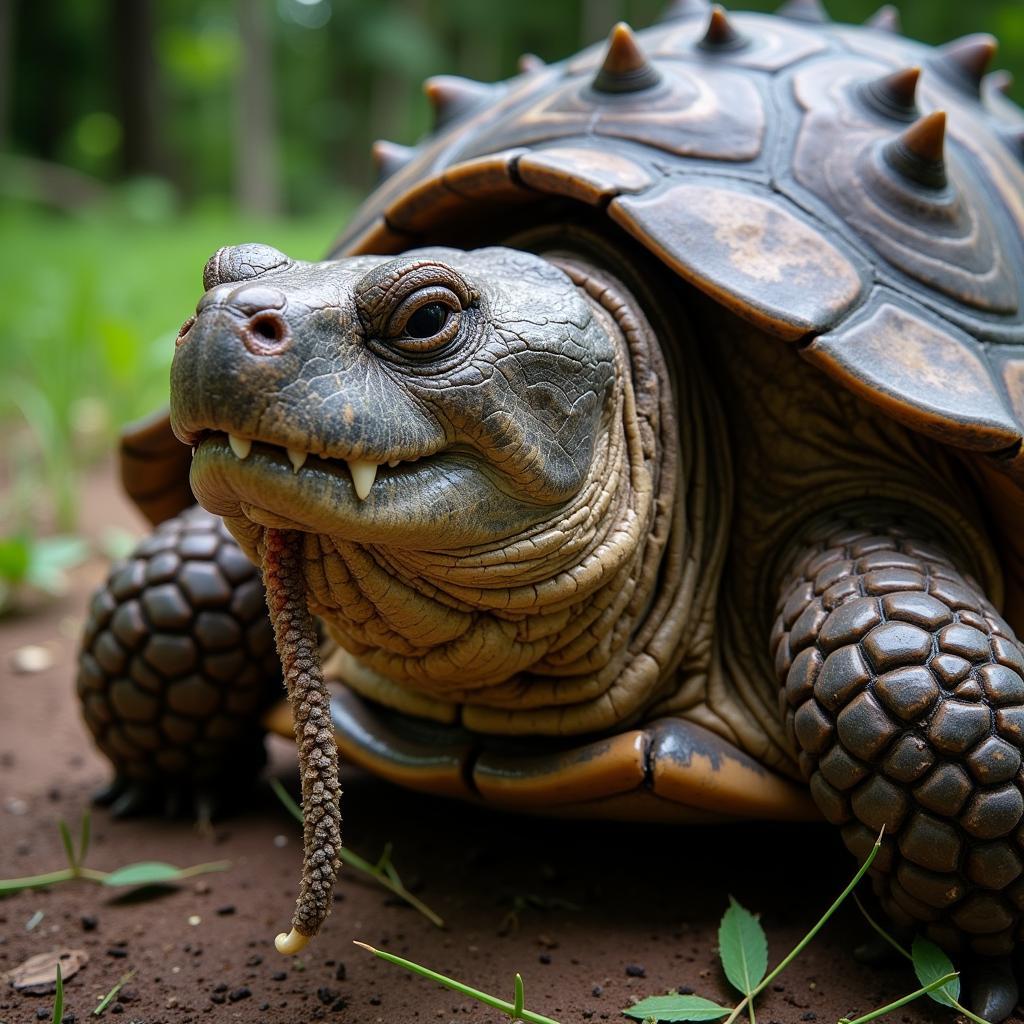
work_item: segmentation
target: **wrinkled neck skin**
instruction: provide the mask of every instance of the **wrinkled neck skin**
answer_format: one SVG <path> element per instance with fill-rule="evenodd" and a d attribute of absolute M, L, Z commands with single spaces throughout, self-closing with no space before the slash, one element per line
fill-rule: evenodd
<path fill-rule="evenodd" d="M 339 648 L 325 669 L 365 696 L 403 711 L 489 733 L 549 735 L 585 733 L 623 726 L 665 695 L 681 662 L 706 660 L 709 644 L 698 641 L 708 632 L 721 538 L 708 543 L 709 511 L 694 504 L 713 500 L 708 482 L 699 372 L 685 375 L 683 415 L 696 421 L 687 426 L 688 452 L 681 452 L 670 374 L 654 332 L 633 298 L 616 279 L 578 259 L 553 259 L 570 277 L 615 345 L 615 382 L 608 395 L 585 483 L 568 502 L 522 533 L 460 550 L 428 551 L 352 542 L 337 536 L 307 533 L 303 551 L 311 610 L 321 617 Z"/>

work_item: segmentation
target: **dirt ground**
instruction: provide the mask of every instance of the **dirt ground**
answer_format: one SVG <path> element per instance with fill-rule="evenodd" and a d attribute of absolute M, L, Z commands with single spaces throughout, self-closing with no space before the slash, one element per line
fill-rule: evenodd
<path fill-rule="evenodd" d="M 715 951 L 718 921 L 730 893 L 762 916 L 773 963 L 799 939 L 852 875 L 851 861 L 830 827 L 759 824 L 693 829 L 515 818 L 408 793 L 343 766 L 345 839 L 352 849 L 374 860 L 388 841 L 402 879 L 447 920 L 443 932 L 371 882 L 344 871 L 335 910 L 319 938 L 298 961 L 277 956 L 271 940 L 289 921 L 300 860 L 299 830 L 264 783 L 233 816 L 204 835 L 187 821 L 112 821 L 104 810 L 94 810 L 91 867 L 106 869 L 149 858 L 184 865 L 226 858 L 231 868 L 176 887 L 127 897 L 82 881 L 14 895 L 0 902 L 0 976 L 36 953 L 65 948 L 85 950 L 89 963 L 66 983 L 65 1021 L 89 1021 L 99 998 L 130 970 L 135 974 L 103 1017 L 141 1024 L 204 1022 L 497 1022 L 508 1018 L 372 957 L 351 944 L 361 939 L 511 1000 L 515 971 L 525 978 L 526 1007 L 563 1022 L 623 1020 L 619 1011 L 637 998 L 686 986 L 709 998 L 730 999 Z M 88 593 L 106 571 L 99 560 L 75 572 L 73 592 L 37 613 L 0 622 L 0 878 L 59 869 L 65 863 L 56 822 L 76 822 L 108 772 L 80 722 L 72 690 L 78 630 Z M 917 986 L 908 967 L 870 968 L 855 963 L 850 951 L 869 934 L 855 907 L 848 906 L 759 1002 L 761 1024 L 835 1021 L 885 1004 Z M 109 469 L 86 488 L 84 516 L 87 534 L 113 522 L 141 531 L 141 522 L 120 498 Z M 0 1024 L 50 1020 L 53 996 L 21 996 L 4 982 L 0 988 Z M 44 645 L 55 657 L 51 669 L 18 675 L 10 668 L 13 653 L 26 644 Z M 274 740 L 269 770 L 294 790 L 296 774 L 290 745 Z M 924 1001 L 893 1014 L 894 1022 L 953 1021 L 953 1014 Z"/>

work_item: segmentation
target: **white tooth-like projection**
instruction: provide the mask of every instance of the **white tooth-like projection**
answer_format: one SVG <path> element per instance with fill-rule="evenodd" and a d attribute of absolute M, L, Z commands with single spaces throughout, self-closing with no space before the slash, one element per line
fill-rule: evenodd
<path fill-rule="evenodd" d="M 395 468 L 400 463 L 400 459 L 393 459 L 389 460 L 387 464 L 389 468 Z"/>
<path fill-rule="evenodd" d="M 292 464 L 294 473 L 297 473 L 307 459 L 307 452 L 289 448 L 287 450 L 288 456 Z"/>
<path fill-rule="evenodd" d="M 238 437 L 229 433 L 229 445 L 236 456 L 240 459 L 244 460 L 250 453 L 252 444 L 251 440 Z"/>
<path fill-rule="evenodd" d="M 365 500 L 369 494 L 376 477 L 378 465 L 369 461 L 353 460 L 347 462 L 357 496 L 361 500 Z"/>

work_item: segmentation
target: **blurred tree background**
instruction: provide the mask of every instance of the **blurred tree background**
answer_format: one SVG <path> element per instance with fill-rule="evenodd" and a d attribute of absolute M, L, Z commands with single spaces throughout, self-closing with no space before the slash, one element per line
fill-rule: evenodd
<path fill-rule="evenodd" d="M 368 147 L 378 137 L 411 144 L 428 129 L 430 113 L 420 85 L 424 77 L 444 71 L 489 81 L 513 75 L 522 51 L 555 61 L 602 37 L 619 18 L 641 28 L 655 20 L 665 0 L 523 0 L 512 3 L 448 0 L 0 0 L 0 299 L 7 317 L 0 351 L 0 421 L 8 441 L 0 458 L 0 538 L 75 524 L 76 483 L 82 467 L 109 449 L 119 424 L 162 404 L 174 333 L 198 296 L 203 260 L 219 245 L 258 238 L 309 259 L 323 251 L 374 178 Z M 904 0 L 899 5 L 906 35 L 935 44 L 975 31 L 993 32 L 1002 42 L 997 65 L 1018 73 L 1013 95 L 1021 101 L 1024 75 L 1024 3 L 1020 0 Z M 825 0 L 834 19 L 858 23 L 873 13 L 880 0 Z M 743 9 L 772 10 L 778 0 L 744 0 Z M 0 584 L 4 576 L 4 550 L 0 542 Z"/>

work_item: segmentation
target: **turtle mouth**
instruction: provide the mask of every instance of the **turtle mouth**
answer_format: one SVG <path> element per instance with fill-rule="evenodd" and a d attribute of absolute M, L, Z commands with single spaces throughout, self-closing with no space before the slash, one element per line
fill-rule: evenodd
<path fill-rule="evenodd" d="M 346 467 L 355 493 L 359 501 L 365 501 L 369 496 L 379 473 L 385 466 L 389 472 L 405 465 L 415 463 L 436 453 L 389 458 L 381 462 L 345 456 L 337 456 L 326 453 L 316 453 L 307 450 L 241 436 L 232 433 L 208 432 L 198 443 L 211 439 L 227 440 L 228 446 L 237 459 L 244 461 L 253 453 L 254 445 L 258 445 L 257 454 L 279 457 L 281 453 L 285 454 L 291 466 L 293 474 L 298 475 L 309 462 L 309 470 L 337 474 L 342 464 Z"/>
<path fill-rule="evenodd" d="M 389 506 L 417 499 L 445 470 L 444 463 L 466 461 L 453 453 L 431 452 L 395 455 L 380 462 L 338 454 L 309 451 L 262 439 L 209 430 L 197 433 L 193 439 L 191 482 L 197 497 L 208 510 L 226 517 L 241 515 L 260 526 L 346 536 L 371 531 L 373 524 Z"/>

